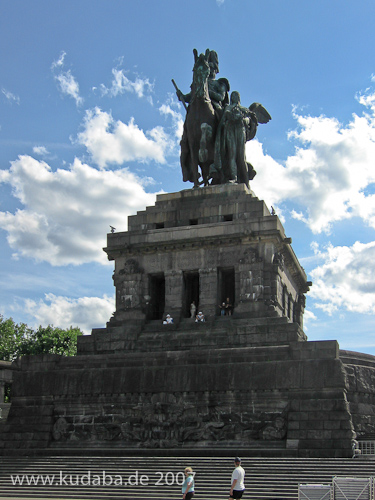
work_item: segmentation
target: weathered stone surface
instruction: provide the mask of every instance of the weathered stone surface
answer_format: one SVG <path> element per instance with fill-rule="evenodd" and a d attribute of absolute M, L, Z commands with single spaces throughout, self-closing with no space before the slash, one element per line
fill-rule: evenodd
<path fill-rule="evenodd" d="M 300 456 L 352 456 L 352 441 L 358 433 L 370 432 L 375 426 L 374 358 L 347 353 L 343 356 L 336 341 L 308 342 L 303 330 L 304 293 L 309 289 L 305 274 L 298 262 L 278 218 L 243 185 L 218 186 L 157 196 L 157 204 L 129 218 L 129 231 L 108 235 L 107 255 L 115 262 L 116 311 L 106 327 L 93 330 L 92 335 L 79 338 L 78 357 L 68 358 L 52 355 L 25 357 L 13 364 L 14 374 L 12 407 L 0 439 L 2 453 L 19 452 L 24 441 L 29 449 L 74 447 L 87 450 L 100 447 L 142 448 L 199 449 L 224 448 L 233 453 L 243 450 L 286 450 Z M 193 297 L 206 315 L 206 323 L 196 323 L 189 317 L 189 305 Z M 234 306 L 233 316 L 219 316 L 219 304 L 227 292 Z M 174 315 L 174 325 L 162 325 L 162 318 L 166 311 Z"/>

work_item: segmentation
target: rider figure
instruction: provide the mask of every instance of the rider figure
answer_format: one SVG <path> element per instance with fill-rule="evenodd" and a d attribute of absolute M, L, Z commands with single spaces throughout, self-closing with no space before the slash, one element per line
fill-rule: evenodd
<path fill-rule="evenodd" d="M 216 81 L 216 74 L 219 73 L 218 54 L 214 51 L 210 51 L 208 62 L 210 67 L 210 74 L 208 80 L 208 89 L 211 102 L 215 110 L 215 113 L 219 121 L 223 113 L 224 108 L 229 102 L 228 92 L 230 91 L 230 84 L 226 78 L 221 78 Z M 179 100 L 183 100 L 187 103 L 189 103 L 191 98 L 191 92 L 184 94 L 179 90 L 177 92 L 177 96 Z"/>
<path fill-rule="evenodd" d="M 222 116 L 224 108 L 229 102 L 228 92 L 230 91 L 230 86 L 228 80 L 225 78 L 221 78 L 216 81 L 216 74 L 219 73 L 218 58 L 216 51 L 210 51 L 209 61 L 210 71 L 208 82 L 209 95 L 217 117 L 219 121 Z"/>
<path fill-rule="evenodd" d="M 216 74 L 219 73 L 218 56 L 215 51 L 210 51 L 208 61 L 210 69 L 210 74 L 208 78 L 208 90 L 210 99 L 215 112 L 217 123 L 219 123 L 223 114 L 225 106 L 229 103 L 229 99 L 228 94 L 230 87 L 228 80 L 224 78 L 216 79 Z M 181 147 L 181 164 L 183 176 L 183 181 L 189 181 L 194 182 L 188 159 L 189 157 L 189 148 L 186 133 L 186 128 L 184 123 L 183 135 L 180 143 Z M 176 93 L 179 100 L 189 104 L 193 93 L 184 94 L 178 89 Z M 195 48 L 194 50 L 195 62 L 198 56 Z M 189 107 L 187 111 L 189 113 Z"/>

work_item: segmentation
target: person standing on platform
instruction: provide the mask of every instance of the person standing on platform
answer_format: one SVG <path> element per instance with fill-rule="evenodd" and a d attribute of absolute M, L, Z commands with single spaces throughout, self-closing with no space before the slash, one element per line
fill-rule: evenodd
<path fill-rule="evenodd" d="M 234 499 L 238 499 L 242 498 L 242 496 L 245 490 L 244 477 L 245 479 L 245 472 L 241 465 L 241 459 L 238 457 L 234 458 L 235 468 L 233 471 L 231 481 L 231 487 L 229 496 L 229 500 Z"/>
<path fill-rule="evenodd" d="M 194 480 L 193 471 L 191 467 L 186 467 L 184 471 L 186 478 L 182 486 L 183 500 L 191 500 L 194 495 Z"/>
<path fill-rule="evenodd" d="M 225 315 L 226 309 L 226 303 L 224 302 L 223 301 L 219 307 L 220 311 L 220 315 L 223 316 Z"/>
<path fill-rule="evenodd" d="M 225 303 L 225 315 L 232 316 L 233 306 L 228 296 Z"/>
<path fill-rule="evenodd" d="M 196 311 L 197 307 L 196 306 L 195 301 L 192 301 L 191 305 L 190 303 L 190 314 L 192 319 L 194 319 L 196 316 Z"/>

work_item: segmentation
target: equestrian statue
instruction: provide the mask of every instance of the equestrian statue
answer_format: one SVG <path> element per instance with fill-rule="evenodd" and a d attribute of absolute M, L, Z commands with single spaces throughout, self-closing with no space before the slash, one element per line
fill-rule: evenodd
<path fill-rule="evenodd" d="M 181 142 L 181 154 L 180 158 L 183 177 L 183 181 L 191 181 L 195 189 L 201 185 L 232 183 L 245 183 L 249 188 L 249 180 L 253 179 L 256 173 L 251 164 L 246 161 L 245 147 L 246 142 L 254 138 L 257 130 L 258 123 L 268 123 L 272 117 L 260 103 L 253 103 L 248 109 L 240 105 L 240 94 L 236 91 L 232 92 L 229 103 L 230 84 L 226 78 L 220 78 L 216 81 L 216 75 L 219 71 L 218 57 L 216 52 L 207 49 L 205 53 L 198 56 L 198 51 L 194 49 L 193 81 L 191 86 L 191 90 L 187 95 L 181 92 L 173 80 L 178 99 L 182 102 L 187 112 Z"/>

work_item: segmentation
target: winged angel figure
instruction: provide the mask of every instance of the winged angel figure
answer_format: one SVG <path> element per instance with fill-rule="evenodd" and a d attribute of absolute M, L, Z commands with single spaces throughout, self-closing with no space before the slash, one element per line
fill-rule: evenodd
<path fill-rule="evenodd" d="M 249 180 L 253 179 L 256 173 L 252 165 L 246 161 L 246 156 L 245 149 L 246 143 L 255 137 L 257 129 L 259 123 L 264 124 L 270 121 L 271 117 L 267 110 L 259 103 L 252 103 L 249 108 L 241 106 L 240 95 L 238 91 L 233 91 L 230 98 L 230 103 L 225 109 L 216 133 L 214 162 L 211 166 L 209 175 L 212 179 L 212 184 L 237 183 L 245 183 L 249 188 Z"/>

